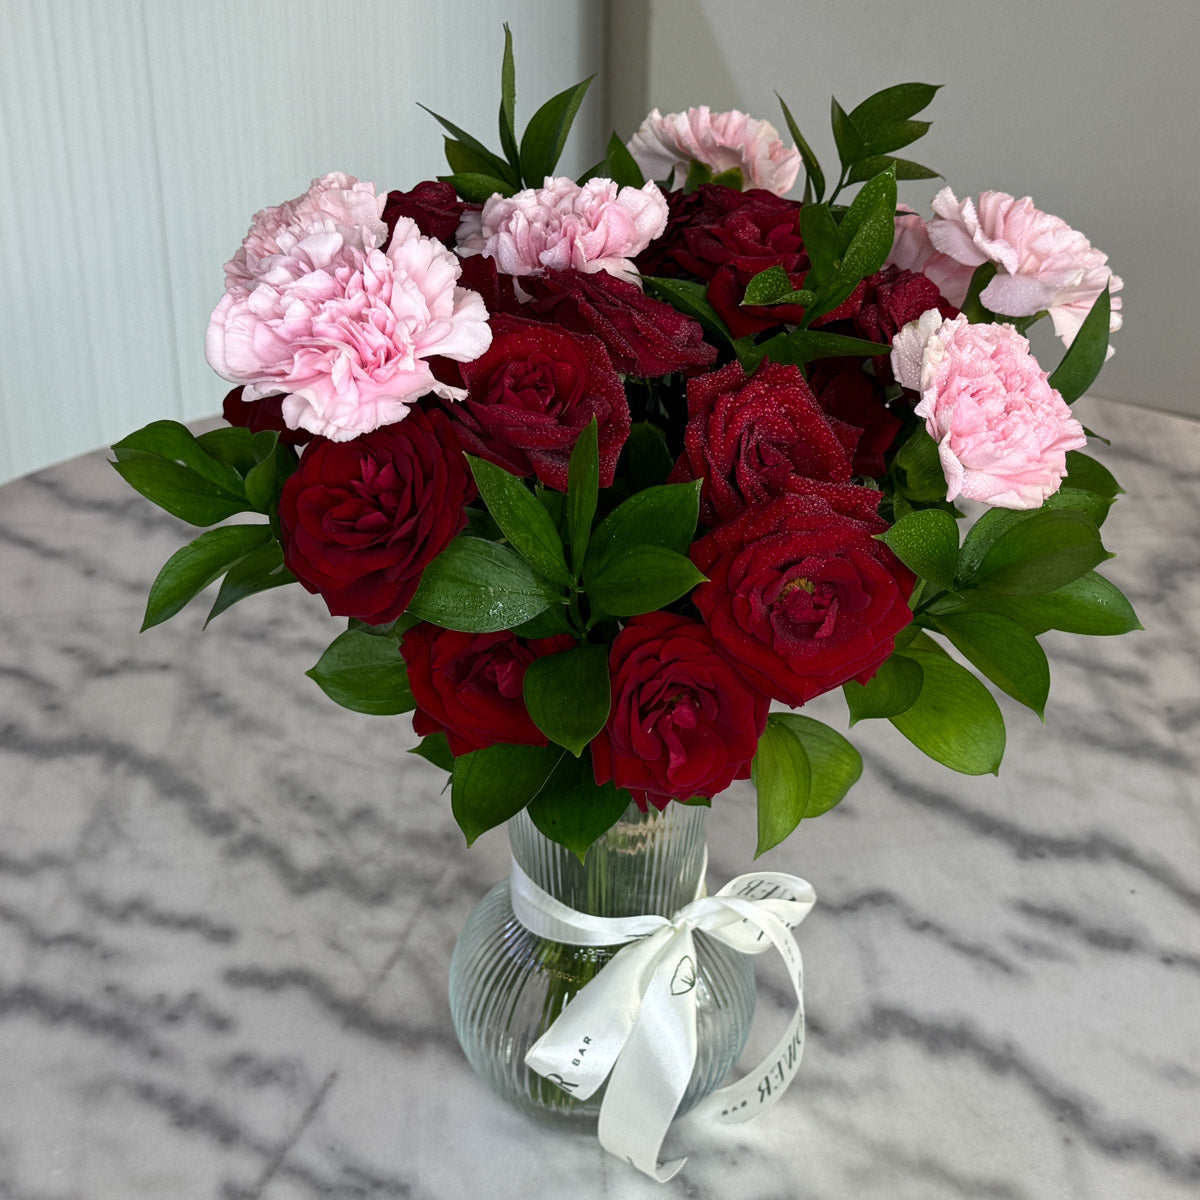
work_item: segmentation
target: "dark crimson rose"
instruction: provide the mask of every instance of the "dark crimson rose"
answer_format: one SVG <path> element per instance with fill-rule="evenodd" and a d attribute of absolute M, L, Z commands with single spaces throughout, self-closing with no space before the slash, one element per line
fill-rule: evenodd
<path fill-rule="evenodd" d="M 618 787 L 628 789 L 644 811 L 648 801 L 661 809 L 672 799 L 685 800 L 698 795 L 712 798 L 736 779 L 749 778 L 750 764 L 766 722 L 770 702 L 744 682 L 739 671 L 717 653 L 707 628 L 693 619 L 660 611 L 632 618 L 618 634 L 611 649 L 612 708 L 606 727 L 592 742 L 592 760 L 597 784 L 612 780 Z"/>
<path fill-rule="evenodd" d="M 285 444 L 295 446 L 307 444 L 315 435 L 306 430 L 295 430 L 288 428 L 283 419 L 281 408 L 284 396 L 280 394 L 252 401 L 243 401 L 244 386 L 239 386 L 230 391 L 225 397 L 223 403 L 223 417 L 232 426 L 246 428 L 253 432 L 273 431 L 279 433 L 279 441 Z"/>
<path fill-rule="evenodd" d="M 851 679 L 866 683 L 894 648 L 894 637 L 912 618 L 907 602 L 915 578 L 873 534 L 887 527 L 881 520 L 863 521 L 837 511 L 824 497 L 788 495 L 750 509 L 693 544 L 691 558 L 709 578 L 692 595 L 721 653 L 737 666 L 749 685 L 794 707 Z"/>
<path fill-rule="evenodd" d="M 707 296 L 735 337 L 750 335 L 801 319 L 804 309 L 798 306 L 740 307 L 748 283 L 755 275 L 772 266 L 782 266 L 796 290 L 801 288 L 810 264 L 801 239 L 799 227 L 800 204 L 757 188 L 744 192 L 706 184 L 696 191 L 700 202 L 674 208 L 678 217 L 636 262 L 644 274 L 688 274 L 708 283 Z"/>
<path fill-rule="evenodd" d="M 412 408 L 403 421 L 378 428 L 347 442 L 314 441 L 302 455 L 299 468 L 284 484 L 278 508 L 285 564 L 308 591 L 322 595 L 331 613 L 381 625 L 401 615 L 414 595 L 424 568 L 466 525 L 465 507 L 476 491 L 450 422 L 442 413 Z"/>
<path fill-rule="evenodd" d="M 461 364 L 461 374 L 470 396 L 449 406 L 463 448 L 521 476 L 535 475 L 543 484 L 560 491 L 566 491 L 569 458 L 577 438 L 595 416 L 598 422 L 600 486 L 610 487 L 620 453 L 629 433 L 631 420 L 624 389 L 601 342 L 593 336 L 569 332 L 551 325 L 501 314 L 491 319 L 493 338 L 490 348 L 474 362 Z"/>
<path fill-rule="evenodd" d="M 764 362 L 749 380 L 736 361 L 715 372 L 689 380 L 687 393 L 689 419 L 684 436 L 684 451 L 670 477 L 672 483 L 701 478 L 700 519 L 709 526 L 732 518 L 749 506 L 794 490 L 796 476 L 827 483 L 848 483 L 852 474 L 851 454 L 858 440 L 858 431 L 826 415 L 797 366 Z"/>
<path fill-rule="evenodd" d="M 389 243 L 398 218 L 403 217 L 413 219 L 422 235 L 436 238 L 453 249 L 461 216 L 467 205 L 459 201 L 451 184 L 435 181 L 425 181 L 418 184 L 409 192 L 395 191 L 388 192 L 381 218 L 387 226 Z"/>
<path fill-rule="evenodd" d="M 885 456 L 902 424 L 901 420 L 889 411 L 885 403 L 885 386 L 879 376 L 865 373 L 861 359 L 834 358 L 820 360 L 811 364 L 808 382 L 823 410 L 831 416 L 861 430 L 853 455 L 851 467 L 853 474 L 880 478 L 885 472 Z"/>
<path fill-rule="evenodd" d="M 606 272 L 548 271 L 542 275 L 522 278 L 522 287 L 532 297 L 526 307 L 531 314 L 577 333 L 595 334 L 604 344 L 617 372 L 642 377 L 654 377 L 680 371 L 692 373 L 714 362 L 718 350 L 704 341 L 701 325 L 667 304 L 645 295 L 637 285 Z"/>
<path fill-rule="evenodd" d="M 573 647 L 575 640 L 567 635 L 525 643 L 510 631 L 469 633 L 447 630 L 424 622 L 405 632 L 400 650 L 407 666 L 410 687 L 418 706 L 413 716 L 414 731 L 420 736 L 443 731 L 454 756 L 502 743 L 546 746 L 548 741 L 528 715 L 523 698 L 523 682 L 526 670 L 533 659 Z"/>

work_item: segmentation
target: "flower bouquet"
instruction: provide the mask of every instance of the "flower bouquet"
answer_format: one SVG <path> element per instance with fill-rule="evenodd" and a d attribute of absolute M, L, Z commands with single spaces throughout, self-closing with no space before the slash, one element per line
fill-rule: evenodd
<path fill-rule="evenodd" d="M 897 182 L 936 174 L 894 153 L 921 137 L 936 86 L 902 83 L 832 115 L 839 173 L 831 180 L 783 105 L 791 149 L 767 122 L 705 108 L 649 117 L 627 143 L 614 134 L 602 161 L 577 182 L 554 174 L 587 81 L 547 101 L 517 136 L 512 41 L 506 36 L 497 152 L 440 116 L 451 174 L 401 193 L 330 173 L 297 198 L 259 212 L 232 260 L 206 336 L 208 361 L 230 384 L 223 427 L 196 437 L 178 422 L 157 421 L 115 445 L 116 469 L 139 492 L 189 524 L 211 527 L 171 558 L 152 585 L 143 627 L 158 625 L 220 579 L 209 620 L 254 593 L 297 582 L 349 623 L 308 673 L 333 701 L 369 715 L 412 714 L 418 753 L 449 773 L 450 807 L 467 840 L 517 816 L 580 860 L 629 810 L 708 805 L 736 779 L 754 781 L 760 853 L 839 802 L 861 774 L 861 757 L 844 734 L 794 709 L 841 688 L 850 721 L 886 719 L 928 756 L 966 775 L 996 772 L 1005 747 L 1004 720 L 989 684 L 1042 715 L 1050 681 L 1040 633 L 1116 634 L 1139 627 L 1127 600 L 1094 569 L 1108 557 L 1099 530 L 1119 485 L 1084 449 L 1089 437 L 1069 409 L 1097 377 L 1119 324 L 1119 281 L 1085 237 L 1024 199 L 993 191 L 962 201 L 944 187 L 928 219 L 897 205 Z M 1032 355 L 1025 332 L 1045 316 L 1066 348 L 1048 375 Z M 803 200 L 786 198 L 803 170 Z"/>

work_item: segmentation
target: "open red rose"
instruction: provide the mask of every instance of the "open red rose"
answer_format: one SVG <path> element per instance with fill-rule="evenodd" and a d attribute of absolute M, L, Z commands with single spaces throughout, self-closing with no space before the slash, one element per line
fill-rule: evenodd
<path fill-rule="evenodd" d="M 464 449 L 485 458 L 519 476 L 535 475 L 546 486 L 566 492 L 569 457 L 578 437 L 594 417 L 597 421 L 601 487 L 611 486 L 619 454 L 629 434 L 631 419 L 624 389 L 600 340 L 590 335 L 569 332 L 551 325 L 501 314 L 491 318 L 492 343 L 482 356 L 459 367 L 470 396 L 449 408 Z"/>
<path fill-rule="evenodd" d="M 788 495 L 747 510 L 693 545 L 691 559 L 709 578 L 692 594 L 719 651 L 738 667 L 748 684 L 794 707 L 851 679 L 866 683 L 892 651 L 896 634 L 912 620 L 907 600 L 916 580 L 884 544 L 873 538 L 884 522 L 860 520 L 839 512 L 823 497 Z"/>
<path fill-rule="evenodd" d="M 630 791 L 643 810 L 648 801 L 663 809 L 670 801 L 715 796 L 736 779 L 749 777 L 750 765 L 767 718 L 769 701 L 748 686 L 737 669 L 718 654 L 706 627 L 692 619 L 663 611 L 632 618 L 616 637 L 611 650 L 612 709 L 606 727 L 591 743 L 596 783 L 612 782 Z"/>
<path fill-rule="evenodd" d="M 604 344 L 617 371 L 634 376 L 655 377 L 679 371 L 692 373 L 714 362 L 718 350 L 704 341 L 701 325 L 669 305 L 648 296 L 636 285 L 607 272 L 547 271 L 543 275 L 524 278 L 521 285 L 531 298 L 526 306 L 530 313 L 574 332 L 595 334 Z"/>
<path fill-rule="evenodd" d="M 886 386 L 878 376 L 864 371 L 862 360 L 857 358 L 827 358 L 811 364 L 808 382 L 826 414 L 860 430 L 851 461 L 852 474 L 879 478 L 885 474 L 885 455 L 903 424 L 886 406 Z"/>
<path fill-rule="evenodd" d="M 397 190 L 389 191 L 381 217 L 387 227 L 389 240 L 399 218 L 406 217 L 414 220 L 422 235 L 435 238 L 453 249 L 462 213 L 468 206 L 459 200 L 453 186 L 439 181 L 423 181 L 407 192 Z"/>
<path fill-rule="evenodd" d="M 534 658 L 568 649 L 576 642 L 568 635 L 528 642 L 523 641 L 510 631 L 487 633 L 456 632 L 422 622 L 404 634 L 401 649 L 417 708 L 413 716 L 413 730 L 420 736 L 443 731 L 454 756 L 500 743 L 546 746 L 548 741 L 529 716 L 523 698 L 523 683 L 526 670 Z"/>
<path fill-rule="evenodd" d="M 352 617 L 380 625 L 403 613 L 417 588 L 423 569 L 466 524 L 465 506 L 474 494 L 474 485 L 450 423 L 443 414 L 412 407 L 402 422 L 377 428 L 348 442 L 314 441 L 303 454 L 298 470 L 285 481 L 278 507 L 285 564 L 308 591 L 322 595 L 332 615 Z"/>
<path fill-rule="evenodd" d="M 793 491 L 797 477 L 832 483 L 848 483 L 852 474 L 851 454 L 858 440 L 859 431 L 826 415 L 797 366 L 764 362 L 750 379 L 736 361 L 718 371 L 689 380 L 687 391 L 689 420 L 684 435 L 684 451 L 671 476 L 672 483 L 701 478 L 700 518 L 707 526 L 731 519 L 748 506 Z"/>

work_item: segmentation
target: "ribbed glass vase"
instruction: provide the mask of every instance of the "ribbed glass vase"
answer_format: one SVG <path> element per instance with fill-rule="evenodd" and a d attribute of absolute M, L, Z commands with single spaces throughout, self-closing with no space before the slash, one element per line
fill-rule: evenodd
<path fill-rule="evenodd" d="M 571 999 L 620 949 L 570 946 L 531 933 L 514 917 L 508 880 L 493 886 L 469 918 L 457 942 L 450 969 L 450 1006 L 456 1032 L 471 1066 L 503 1099 L 534 1116 L 594 1128 L 604 1090 L 581 1102 L 525 1067 L 525 1054 Z M 583 863 L 568 850 L 544 837 L 523 811 L 508 824 L 514 859 L 539 887 L 576 910 L 598 916 L 671 915 L 694 898 L 705 859 L 704 807 L 671 804 L 665 812 L 642 813 L 632 804 L 620 821 L 590 847 Z M 678 1110 L 681 1114 L 716 1089 L 739 1056 L 748 1035 L 756 1001 L 752 960 L 697 932 L 697 1017 L 698 1055 L 691 1082 Z"/>

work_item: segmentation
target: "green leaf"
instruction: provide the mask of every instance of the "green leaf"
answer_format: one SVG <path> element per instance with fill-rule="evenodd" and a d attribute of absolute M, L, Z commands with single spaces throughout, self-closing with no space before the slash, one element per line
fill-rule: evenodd
<path fill-rule="evenodd" d="M 820 330 L 797 329 L 778 335 L 763 343 L 759 349 L 774 362 L 788 364 L 803 365 L 813 360 L 830 357 L 873 357 L 888 353 L 888 347 L 882 344 Z"/>
<path fill-rule="evenodd" d="M 992 323 L 996 316 L 983 306 L 979 296 L 994 277 L 997 271 L 997 265 L 989 261 L 979 265 L 972 275 L 967 294 L 960 311 L 973 323 Z"/>
<path fill-rule="evenodd" d="M 754 276 L 748 283 L 743 300 L 739 303 L 743 306 L 769 306 L 782 303 L 808 305 L 816 299 L 816 294 L 810 291 L 795 289 L 784 267 L 776 265 Z"/>
<path fill-rule="evenodd" d="M 929 502 L 946 499 L 948 488 L 940 459 L 937 444 L 923 426 L 918 426 L 897 452 L 891 468 L 898 493 L 913 502 Z"/>
<path fill-rule="evenodd" d="M 455 759 L 451 785 L 451 801 L 453 814 L 470 845 L 484 832 L 508 820 L 528 805 L 544 787 L 566 751 L 558 747 L 534 747 L 502 743 L 462 755 Z"/>
<path fill-rule="evenodd" d="M 532 720 L 548 738 L 578 757 L 586 745 L 603 729 L 609 714 L 611 695 L 608 645 L 583 644 L 561 652 L 536 659 L 528 666 L 524 677 L 523 692 L 526 708 Z"/>
<path fill-rule="evenodd" d="M 446 137 L 444 141 L 444 152 L 448 165 L 456 177 L 472 175 L 500 179 L 507 184 L 506 180 L 497 173 L 496 164 L 501 161 L 492 153 L 481 154 L 470 146 L 462 142 Z"/>
<path fill-rule="evenodd" d="M 659 427 L 647 421 L 633 423 L 625 448 L 628 472 L 635 487 L 640 490 L 648 489 L 665 483 L 674 465 L 674 459 L 667 444 L 665 434 Z"/>
<path fill-rule="evenodd" d="M 787 105 L 780 95 L 776 93 L 789 131 L 797 148 L 801 154 L 806 174 L 806 179 L 812 190 L 813 198 L 818 202 L 823 200 L 826 184 L 825 177 L 816 156 L 801 133 Z"/>
<path fill-rule="evenodd" d="M 557 590 L 538 576 L 515 551 L 492 542 L 461 535 L 427 565 L 407 611 L 444 628 L 472 632 L 492 632 L 511 628 L 537 616 L 560 598 Z"/>
<path fill-rule="evenodd" d="M 680 312 L 697 320 L 710 340 L 730 348 L 734 347 L 734 341 L 728 328 L 708 299 L 705 285 L 692 280 L 642 276 L 642 282 L 646 293 L 671 305 Z"/>
<path fill-rule="evenodd" d="M 546 785 L 529 805 L 529 816 L 543 835 L 571 851 L 582 863 L 590 846 L 620 818 L 631 802 L 630 794 L 609 782 L 602 785 L 596 784 L 590 754 L 578 759 L 566 756 L 560 761 Z"/>
<path fill-rule="evenodd" d="M 233 494 L 190 468 L 166 459 L 146 456 L 121 460 L 113 463 L 114 468 L 135 490 L 177 518 L 196 526 L 210 526 L 239 513 L 253 510 L 244 496 Z"/>
<path fill-rule="evenodd" d="M 598 457 L 598 422 L 594 417 L 577 439 L 571 454 L 568 467 L 567 514 L 567 529 L 573 567 L 577 576 L 581 570 L 589 544 L 591 529 L 598 501 L 599 462 Z"/>
<path fill-rule="evenodd" d="M 513 627 L 513 632 L 519 637 L 532 640 L 564 634 L 573 634 L 565 601 L 551 605 L 545 612 L 529 620 Z"/>
<path fill-rule="evenodd" d="M 501 181 L 507 189 L 504 194 L 511 194 L 519 183 L 511 166 L 482 143 L 464 130 L 423 105 L 417 104 L 428 113 L 465 148 L 470 150 L 479 159 L 487 163 L 489 168 L 485 173 Z"/>
<path fill-rule="evenodd" d="M 453 772 L 455 764 L 455 757 L 450 751 L 446 735 L 440 731 L 425 736 L 418 745 L 410 749 L 408 753 L 416 755 L 448 772 Z"/>
<path fill-rule="evenodd" d="M 843 684 L 843 693 L 847 703 L 851 727 L 864 719 L 874 719 L 895 716 L 905 711 L 915 703 L 922 689 L 923 677 L 920 667 L 916 662 L 897 653 L 893 654 L 884 661 L 870 681 L 864 685 L 852 680 Z"/>
<path fill-rule="evenodd" d="M 1073 488 L 1091 492 L 1100 496 L 1114 498 L 1124 491 L 1114 476 L 1097 460 L 1079 451 L 1067 451 L 1066 456 L 1067 475 L 1062 482 L 1062 488 Z"/>
<path fill-rule="evenodd" d="M 416 706 L 408 685 L 407 669 L 396 642 L 355 629 L 348 629 L 333 640 L 316 665 L 305 673 L 318 684 L 328 697 L 347 709 L 372 715 L 394 715 L 410 711 Z"/>
<path fill-rule="evenodd" d="M 460 173 L 443 176 L 438 176 L 438 180 L 452 185 L 460 198 L 470 203 L 483 203 L 496 194 L 507 196 L 513 195 L 516 189 L 499 177 L 487 174 L 475 173 Z"/>
<path fill-rule="evenodd" d="M 660 609 L 687 594 L 706 578 L 685 556 L 667 548 L 650 544 L 641 544 L 611 557 L 592 577 L 585 576 L 586 591 L 593 604 L 605 613 L 618 617 L 628 617 Z"/>
<path fill-rule="evenodd" d="M 712 181 L 712 171 L 705 163 L 693 158 L 689 162 L 688 169 L 682 190 L 685 195 L 689 195 L 696 191 L 699 187 Z"/>
<path fill-rule="evenodd" d="M 933 619 L 933 624 L 985 677 L 1019 702 L 1030 708 L 1042 719 L 1050 685 L 1050 672 L 1047 657 L 1033 634 L 1017 621 L 997 613 L 962 611 Z"/>
<path fill-rule="evenodd" d="M 853 165 L 846 181 L 851 184 L 868 180 L 890 166 L 897 180 L 909 181 L 941 178 L 940 173 L 913 161 L 889 155 L 878 155 L 860 160 Z"/>
<path fill-rule="evenodd" d="M 986 687 L 970 672 L 947 656 L 916 650 L 906 650 L 902 656 L 920 665 L 923 673 L 923 685 L 918 699 L 903 712 L 890 718 L 892 724 L 921 751 L 951 769 L 967 775 L 997 773 L 1005 747 L 1005 732 L 1003 718 L 998 706 Z"/>
<path fill-rule="evenodd" d="M 142 625 L 143 632 L 177 614 L 187 603 L 248 554 L 273 540 L 270 525 L 236 525 L 209 530 L 176 552 L 161 569 L 151 588 Z"/>
<path fill-rule="evenodd" d="M 621 187 L 630 186 L 638 188 L 643 187 L 646 181 L 643 172 L 624 143 L 614 131 L 609 140 L 605 162 L 605 175 Z"/>
<path fill-rule="evenodd" d="M 927 509 L 912 512 L 898 521 L 885 533 L 878 535 L 880 540 L 887 544 L 902 562 L 918 575 L 942 588 L 953 590 L 959 546 L 957 521 L 943 509 Z"/>
<path fill-rule="evenodd" d="M 812 266 L 811 278 L 805 283 L 811 288 L 814 279 L 824 284 L 834 278 L 843 247 L 842 237 L 828 204 L 812 204 L 801 207 L 799 219 L 801 236 Z"/>
<path fill-rule="evenodd" d="M 1030 519 L 1036 510 L 1017 510 L 1001 508 L 991 508 L 981 515 L 967 533 L 960 551 L 956 578 L 961 581 L 968 580 L 974 576 L 987 553 L 998 537 L 1010 528 Z"/>
<path fill-rule="evenodd" d="M 856 160 L 866 156 L 867 150 L 861 134 L 853 121 L 845 112 L 836 99 L 831 98 L 831 122 L 833 135 L 841 163 L 846 166 Z"/>
<path fill-rule="evenodd" d="M 1072 509 L 1085 514 L 1099 527 L 1103 525 L 1115 498 L 1102 496 L 1093 492 L 1074 488 L 1060 487 L 1059 491 L 1049 496 L 1043 503 L 1044 509 Z"/>
<path fill-rule="evenodd" d="M 523 481 L 503 468 L 476 456 L 467 453 L 466 457 L 478 488 L 493 518 L 513 548 L 543 577 L 562 586 L 570 586 L 574 579 L 567 566 L 560 537 L 547 511 L 528 489 Z"/>
<path fill-rule="evenodd" d="M 861 776 L 863 764 L 860 753 L 845 737 L 825 724 L 796 713 L 771 713 L 767 723 L 785 727 L 800 741 L 805 750 L 811 770 L 811 784 L 808 803 L 803 816 L 809 819 L 827 812 L 839 803 Z"/>
<path fill-rule="evenodd" d="M 504 23 L 505 46 L 502 59 L 501 78 L 501 100 L 498 123 L 501 146 L 514 171 L 519 169 L 519 154 L 515 131 L 515 100 L 516 88 L 512 33 L 507 23 Z"/>
<path fill-rule="evenodd" d="M 205 620 L 205 626 L 235 603 L 252 595 L 298 581 L 284 565 L 282 548 L 277 541 L 272 540 L 260 549 L 249 554 L 232 567 L 225 576 L 214 602 Z"/>
<path fill-rule="evenodd" d="M 405 632 L 419 624 L 419 619 L 409 613 L 403 613 L 393 621 L 377 624 L 372 624 L 358 618 L 348 618 L 348 628 L 362 632 L 378 638 L 387 638 L 398 645 Z"/>
<path fill-rule="evenodd" d="M 1096 379 L 1105 362 L 1109 345 L 1111 300 L 1107 287 L 1097 299 L 1060 363 L 1049 378 L 1049 384 L 1059 392 L 1066 403 L 1070 404 L 1083 395 Z"/>
<path fill-rule="evenodd" d="M 264 436 L 273 442 L 277 441 L 278 435 L 269 431 L 256 435 L 247 428 L 230 426 L 213 429 L 197 436 L 194 441 L 212 458 L 231 468 L 239 477 L 243 477 L 265 458 L 265 454 L 256 451 L 256 444 L 262 450 L 264 445 L 257 440 Z"/>
<path fill-rule="evenodd" d="M 1051 591 L 1077 578 L 1111 556 L 1104 550 L 1096 524 L 1083 513 L 1069 509 L 1045 509 L 1034 512 L 1028 519 L 1015 524 L 999 535 L 987 551 L 969 583 L 1011 595 L 1030 595 Z"/>
<path fill-rule="evenodd" d="M 119 463 L 161 460 L 181 465 L 213 486 L 206 494 L 227 496 L 233 499 L 244 499 L 243 481 L 238 471 L 227 463 L 219 460 L 206 450 L 203 442 L 177 421 L 161 420 L 149 424 L 114 444 L 112 448 Z M 233 436 L 249 449 L 251 437 L 248 430 Z"/>
<path fill-rule="evenodd" d="M 257 511 L 267 514 L 276 506 L 284 482 L 298 467 L 298 457 L 291 447 L 277 443 L 275 433 L 265 431 L 272 440 L 268 452 L 245 474 L 245 487 L 247 498 Z"/>
<path fill-rule="evenodd" d="M 714 185 L 726 187 L 738 191 L 743 190 L 744 178 L 741 166 L 735 166 L 714 175 L 711 181 Z"/>
<path fill-rule="evenodd" d="M 885 169 L 864 184 L 840 220 L 838 227 L 843 247 L 850 247 L 861 229 L 872 218 L 881 214 L 894 223 L 897 198 L 896 177 L 890 169 Z"/>
<path fill-rule="evenodd" d="M 881 130 L 912 118 L 930 104 L 941 86 L 910 82 L 890 86 L 870 96 L 854 108 L 850 114 L 851 119 L 864 138 L 873 139 Z"/>
<path fill-rule="evenodd" d="M 522 176 L 527 187 L 542 187 L 545 177 L 553 175 L 578 110 L 594 75 L 578 84 L 561 92 L 542 105 L 532 117 L 521 139 L 519 156 Z"/>
<path fill-rule="evenodd" d="M 1018 621 L 1035 636 L 1052 629 L 1074 634 L 1094 636 L 1115 636 L 1143 628 L 1129 602 L 1114 584 L 1094 572 L 1088 572 L 1064 586 L 1042 595 L 1014 597 L 985 592 L 968 593 L 948 611 L 995 612 Z"/>
<path fill-rule="evenodd" d="M 781 842 L 794 830 L 806 813 L 810 801 L 812 772 L 807 753 L 801 740 L 787 727 L 768 719 L 751 766 L 751 777 L 757 793 L 757 842 L 755 858 Z"/>
<path fill-rule="evenodd" d="M 614 557 L 625 554 L 639 546 L 658 546 L 686 556 L 697 526 L 701 480 L 677 484 L 669 484 L 648 488 L 633 495 L 610 513 L 593 533 L 584 565 L 584 578 L 595 579 Z"/>
<path fill-rule="evenodd" d="M 864 135 L 867 153 L 871 155 L 883 155 L 902 148 L 920 139 L 932 127 L 929 121 L 908 121 L 900 122 L 881 128 L 871 135 Z"/>

